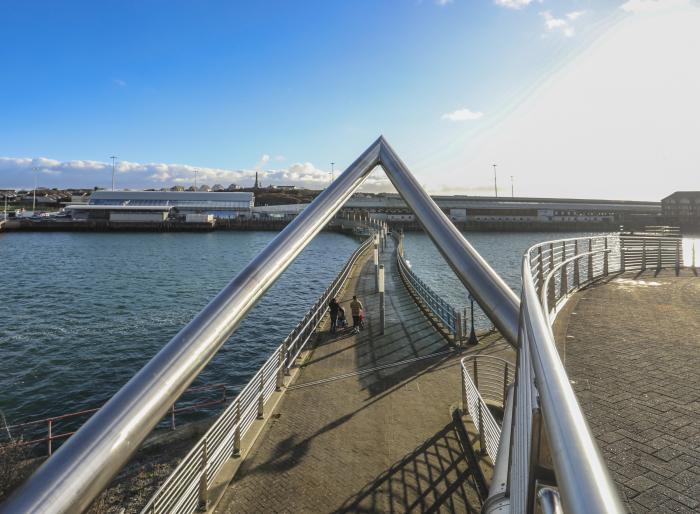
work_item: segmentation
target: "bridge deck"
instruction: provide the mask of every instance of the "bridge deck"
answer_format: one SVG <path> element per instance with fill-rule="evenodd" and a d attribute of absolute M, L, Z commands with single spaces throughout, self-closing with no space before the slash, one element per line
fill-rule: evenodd
<path fill-rule="evenodd" d="M 624 274 L 599 285 L 592 286 L 574 295 L 560 319 L 563 325 L 556 328 L 561 338 L 566 333 L 566 367 L 580 402 L 623 496 L 632 512 L 697 512 L 700 507 L 700 340 L 700 280 L 689 270 L 683 270 L 678 277 L 671 271 Z"/>
<path fill-rule="evenodd" d="M 433 511 L 477 512 L 480 503 L 459 436 L 452 423 L 449 407 L 460 402 L 459 357 L 420 311 L 404 288 L 395 265 L 392 243 L 381 258 L 386 267 L 386 330 L 384 336 L 378 333 L 378 296 L 374 292 L 373 266 L 371 261 L 357 267 L 343 301 L 347 313 L 352 294 L 357 294 L 365 306 L 368 316 L 365 329 L 357 336 L 323 334 L 321 341 L 288 391 L 216 509 L 219 513 L 264 512 L 427 512 Z M 414 362 L 377 369 L 381 366 L 426 356 Z"/>

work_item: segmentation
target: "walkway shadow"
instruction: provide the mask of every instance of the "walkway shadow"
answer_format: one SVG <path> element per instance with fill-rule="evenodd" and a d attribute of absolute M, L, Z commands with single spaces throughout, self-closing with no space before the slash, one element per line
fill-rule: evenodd
<path fill-rule="evenodd" d="M 413 451 L 394 464 L 355 494 L 344 501 L 336 513 L 351 513 L 400 512 L 410 513 L 459 512 L 477 513 L 481 507 L 474 478 L 471 473 L 466 455 L 468 449 L 462 448 L 461 439 L 453 423 L 450 423 Z"/>

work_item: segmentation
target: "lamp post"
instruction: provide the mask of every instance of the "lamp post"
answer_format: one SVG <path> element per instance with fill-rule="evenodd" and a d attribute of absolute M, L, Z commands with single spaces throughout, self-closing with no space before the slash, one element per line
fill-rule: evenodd
<path fill-rule="evenodd" d="M 470 323 L 471 321 L 470 333 L 467 344 L 474 345 L 478 344 L 478 340 L 475 333 L 474 322 L 474 298 L 470 293 L 469 297 L 470 304 Z"/>
<path fill-rule="evenodd" d="M 38 186 L 37 181 L 38 166 L 33 168 L 34 176 L 34 183 L 33 198 L 32 215 L 35 215 L 36 207 L 36 191 Z"/>
<path fill-rule="evenodd" d="M 373 259 L 375 270 L 375 286 L 377 291 L 379 291 L 379 268 L 378 245 L 378 235 L 375 239 L 373 253 Z"/>
<path fill-rule="evenodd" d="M 494 175 L 494 183 L 495 197 L 498 197 L 497 182 L 497 164 L 494 163 L 493 165 Z"/>
<path fill-rule="evenodd" d="M 378 281 L 379 303 L 380 327 L 380 334 L 384 334 L 385 324 L 385 297 L 384 299 L 385 286 L 384 273 L 385 275 L 384 265 L 380 265 L 378 273 Z"/>
<path fill-rule="evenodd" d="M 114 156 L 110 156 L 110 158 L 112 161 L 112 191 L 116 190 L 115 189 L 115 162 L 118 157 L 113 155 Z"/>

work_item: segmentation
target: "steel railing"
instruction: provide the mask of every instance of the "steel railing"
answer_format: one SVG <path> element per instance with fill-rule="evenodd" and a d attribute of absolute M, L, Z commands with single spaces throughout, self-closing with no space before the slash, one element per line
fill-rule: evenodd
<path fill-rule="evenodd" d="M 568 379 L 551 331 L 554 315 L 574 290 L 619 269 L 619 260 L 610 257 L 620 250 L 616 235 L 553 241 L 536 245 L 529 249 L 523 259 L 521 309 L 514 397 L 515 407 L 509 432 L 509 451 L 499 454 L 494 473 L 501 475 L 507 467 L 507 492 L 510 512 L 534 513 L 541 485 L 550 482 L 553 475 L 565 512 L 624 512 L 616 489 Z"/>
<path fill-rule="evenodd" d="M 515 372 L 514 366 L 506 360 L 498 357 L 483 355 L 473 355 L 461 360 L 462 386 L 462 400 L 466 413 L 470 415 L 479 437 L 480 449 L 487 454 L 494 463 L 497 458 L 501 436 L 501 426 L 497 421 L 491 410 L 492 407 L 505 408 L 508 387 L 513 383 Z"/>
<path fill-rule="evenodd" d="M 396 253 L 396 257 L 399 273 L 404 281 L 415 293 L 422 301 L 429 310 L 437 317 L 454 337 L 458 341 L 460 340 L 463 332 L 461 311 L 457 309 L 445 300 L 421 279 L 412 269 L 404 254 L 403 245 L 400 243 Z"/>
<path fill-rule="evenodd" d="M 99 408 L 91 408 L 47 418 L 29 421 L 12 425 L 6 425 L 4 429 L 17 446 L 36 446 L 46 442 L 47 455 L 51 456 L 55 448 L 54 441 L 61 441 L 73 435 L 75 426 L 77 421 L 82 421 L 99 410 Z M 178 407 L 177 402 L 172 405 L 167 417 L 169 426 L 173 430 L 177 429 L 176 419 L 178 415 L 210 408 L 227 403 L 227 390 L 225 384 L 205 384 L 200 386 L 189 388 L 182 396 L 189 395 L 196 393 L 204 393 L 208 397 L 196 402 L 187 402 L 185 406 Z M 211 398 L 210 392 L 216 392 L 219 397 Z M 0 450 L 5 446 L 1 443 Z"/>
<path fill-rule="evenodd" d="M 355 251 L 339 274 L 297 326 L 273 352 L 263 365 L 167 478 L 142 510 L 142 514 L 151 514 L 176 512 L 184 514 L 193 512 L 207 505 L 209 489 L 229 458 L 241 455 L 241 441 L 256 420 L 265 417 L 265 407 L 273 392 L 281 388 L 283 377 L 294 364 L 327 312 L 330 299 L 340 294 L 354 265 L 362 255 L 370 249 L 373 239 L 368 237 Z"/>

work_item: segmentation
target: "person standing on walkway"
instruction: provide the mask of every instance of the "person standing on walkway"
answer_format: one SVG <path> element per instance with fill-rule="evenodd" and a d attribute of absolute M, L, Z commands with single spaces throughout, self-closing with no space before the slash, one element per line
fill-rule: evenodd
<path fill-rule="evenodd" d="M 339 305 L 335 298 L 332 298 L 329 303 L 330 316 L 331 322 L 330 332 L 335 333 L 337 329 L 337 322 L 339 310 Z"/>
<path fill-rule="evenodd" d="M 353 328 L 355 333 L 358 333 L 360 329 L 361 315 L 363 310 L 363 306 L 361 302 L 357 298 L 357 296 L 353 296 L 353 298 L 350 304 L 351 311 L 353 320 Z"/>

